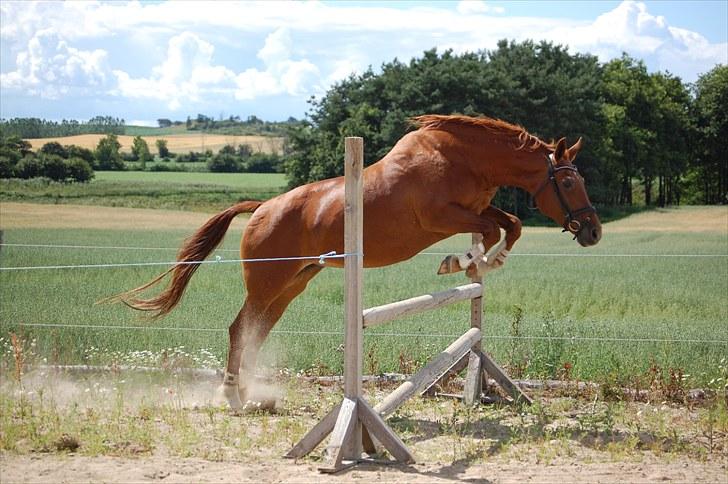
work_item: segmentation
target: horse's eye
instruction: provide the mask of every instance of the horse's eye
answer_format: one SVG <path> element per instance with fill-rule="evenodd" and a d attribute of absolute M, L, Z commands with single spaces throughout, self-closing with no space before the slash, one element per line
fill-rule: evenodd
<path fill-rule="evenodd" d="M 572 178 L 570 177 L 568 177 L 564 179 L 562 183 L 565 189 L 570 189 L 573 187 L 574 183 Z"/>

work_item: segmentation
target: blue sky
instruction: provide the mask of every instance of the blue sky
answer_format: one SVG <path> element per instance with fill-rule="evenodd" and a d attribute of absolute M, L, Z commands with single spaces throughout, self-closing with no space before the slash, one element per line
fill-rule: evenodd
<path fill-rule="evenodd" d="M 334 83 L 352 74 L 397 58 L 406 61 L 433 47 L 461 52 L 493 48 L 500 38 L 546 40 L 567 45 L 571 52 L 589 52 L 606 61 L 625 52 L 645 60 L 650 70 L 667 70 L 690 82 L 716 65 L 728 63 L 728 1 L 558 1 L 314 2 L 24 2 L 3 1 L 0 6 L 0 117 L 30 117 L 87 119 L 95 115 L 111 115 L 148 124 L 161 117 L 181 119 L 201 113 L 217 117 L 254 114 L 269 121 L 304 116 L 310 96 L 321 96 Z"/>

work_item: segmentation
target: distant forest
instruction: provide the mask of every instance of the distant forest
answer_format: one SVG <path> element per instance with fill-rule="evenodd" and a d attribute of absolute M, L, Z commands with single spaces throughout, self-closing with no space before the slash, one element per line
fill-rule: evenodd
<path fill-rule="evenodd" d="M 59 122 L 36 118 L 24 118 L 0 119 L 0 137 L 7 138 L 11 137 L 28 138 L 39 138 L 60 137 L 87 134 L 112 134 L 121 135 L 125 134 L 125 123 L 124 119 L 107 116 L 95 116 L 87 122 L 83 122 L 75 120 L 63 120 Z"/>

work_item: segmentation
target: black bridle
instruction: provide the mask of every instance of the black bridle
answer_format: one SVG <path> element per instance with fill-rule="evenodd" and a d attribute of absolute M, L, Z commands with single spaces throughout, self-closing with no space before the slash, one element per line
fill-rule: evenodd
<path fill-rule="evenodd" d="M 550 154 L 546 159 L 548 170 L 548 174 L 547 178 L 533 194 L 534 202 L 542 190 L 550 184 L 553 188 L 559 202 L 564 213 L 563 231 L 572 233 L 576 239 L 584 226 L 576 217 L 578 215 L 591 212 L 596 213 L 595 208 L 590 204 L 582 208 L 572 211 L 563 195 L 556 177 L 556 172 L 567 170 L 571 171 L 578 175 L 578 171 L 576 167 L 572 165 L 555 166 Z"/>

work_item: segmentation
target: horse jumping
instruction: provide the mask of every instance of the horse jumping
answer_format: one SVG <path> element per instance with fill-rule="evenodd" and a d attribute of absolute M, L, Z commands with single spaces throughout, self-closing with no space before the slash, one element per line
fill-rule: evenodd
<path fill-rule="evenodd" d="M 589 200 L 583 180 L 572 163 L 581 147 L 581 139 L 568 149 L 563 138 L 555 143 L 546 143 L 517 126 L 495 119 L 458 116 L 425 115 L 413 119 L 419 128 L 405 135 L 386 156 L 363 171 L 364 237 L 364 268 L 385 266 L 406 260 L 437 242 L 459 233 L 481 233 L 484 246 L 471 248 L 470 257 L 449 256 L 440 266 L 440 273 L 483 270 L 482 254 L 499 241 L 501 227 L 505 232 L 506 246 L 496 260 L 500 266 L 521 234 L 521 223 L 518 218 L 489 204 L 500 186 L 517 186 L 532 194 L 540 211 L 572 234 L 582 247 L 594 245 L 601 239 L 601 223 Z M 278 258 L 298 255 L 315 256 L 332 251 L 344 253 L 344 177 L 338 177 L 301 186 L 265 202 L 243 201 L 212 217 L 182 245 L 177 257 L 178 262 L 203 261 L 221 242 L 232 220 L 241 213 L 253 213 L 243 233 L 240 252 L 243 259 Z M 260 347 L 289 304 L 324 267 L 315 260 L 279 261 L 242 263 L 243 275 L 248 294 L 242 308 L 229 328 L 229 350 L 222 392 L 231 408 L 241 408 L 246 397 L 245 377 L 252 377 Z M 177 305 L 198 264 L 175 265 L 147 284 L 114 297 L 135 309 L 152 312 L 155 317 L 166 315 Z M 139 298 L 140 293 L 162 281 L 171 272 L 171 281 L 158 295 L 149 299 Z M 343 267 L 343 259 L 326 259 L 326 266 Z"/>

